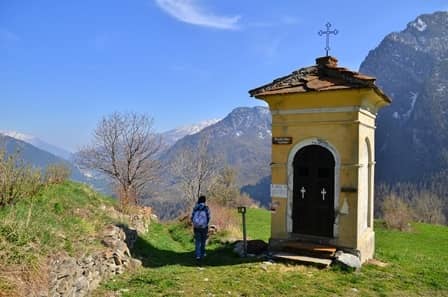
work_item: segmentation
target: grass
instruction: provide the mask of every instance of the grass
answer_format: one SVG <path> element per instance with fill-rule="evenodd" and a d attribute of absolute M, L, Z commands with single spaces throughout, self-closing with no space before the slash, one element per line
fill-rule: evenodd
<path fill-rule="evenodd" d="M 34 258 L 55 251 L 65 251 L 71 254 L 85 251 L 84 247 L 87 241 L 91 241 L 101 227 L 110 220 L 100 206 L 107 204 L 111 205 L 112 201 L 107 200 L 86 186 L 68 182 L 63 184 L 49 186 L 43 190 L 35 197 L 20 201 L 14 205 L 0 209 L 0 243 L 2 252 L 0 254 L 0 263 L 15 264 L 30 264 Z"/>
<path fill-rule="evenodd" d="M 376 258 L 389 264 L 386 268 L 365 264 L 360 272 L 350 273 L 334 267 L 324 270 L 311 267 L 281 263 L 268 264 L 261 259 L 240 259 L 232 253 L 232 247 L 221 243 L 219 239 L 213 241 L 207 248 L 207 257 L 200 266 L 193 258 L 193 243 L 191 229 L 180 223 L 161 224 L 153 222 L 149 232 L 139 238 L 132 253 L 143 261 L 142 269 L 119 276 L 104 284 L 92 296 L 99 297 L 109 296 L 111 292 L 120 292 L 121 297 L 168 296 L 338 296 L 448 296 L 448 227 L 413 223 L 413 231 L 407 233 L 384 229 L 382 221 L 376 223 Z M 112 206 L 113 202 L 82 185 L 69 183 L 47 187 L 36 196 L 0 210 L 0 297 L 13 296 L 14 286 L 10 281 L 17 272 L 24 268 L 31 273 L 39 270 L 39 265 L 47 256 L 62 251 L 75 256 L 100 247 L 96 234 L 104 225 L 113 221 L 104 210 L 104 206 Z M 259 209 L 248 209 L 247 218 L 248 238 L 268 241 L 270 226 L 270 212 Z"/>
<path fill-rule="evenodd" d="M 350 273 L 334 267 L 322 270 L 312 267 L 282 263 L 269 264 L 257 259 L 240 259 L 231 253 L 231 247 L 215 243 L 207 247 L 207 258 L 199 267 L 193 258 L 193 245 L 191 232 L 181 224 L 153 224 L 148 234 L 139 239 L 134 255 L 142 259 L 144 267 L 138 271 L 120 276 L 105 284 L 94 293 L 93 297 L 103 297 L 112 292 L 119 292 L 124 297 L 171 296 L 433 296 L 448 296 L 448 227 L 414 223 L 412 233 L 405 233 L 383 229 L 383 224 L 379 221 L 376 226 L 377 258 L 388 264 L 387 268 L 366 264 L 359 273 Z M 261 239 L 265 240 L 269 237 L 270 213 L 263 210 L 251 210 L 247 213 L 248 225 L 248 235 L 253 239 Z"/>
<path fill-rule="evenodd" d="M 271 213 L 263 209 L 253 209 L 249 208 L 246 215 L 247 225 L 248 238 L 253 239 L 259 239 L 263 240 L 267 242 L 269 241 L 270 233 Z"/>
<path fill-rule="evenodd" d="M 35 196 L 20 201 L 15 204 L 0 209 L 0 289 L 1 293 L 12 291 L 14 278 L 13 272 L 25 271 L 32 279 L 33 273 L 37 275 L 44 264 L 48 256 L 52 254 L 65 252 L 71 255 L 79 255 L 101 247 L 97 234 L 105 225 L 114 221 L 107 214 L 103 207 L 113 205 L 113 201 L 95 192 L 85 185 L 69 182 L 47 186 Z"/>

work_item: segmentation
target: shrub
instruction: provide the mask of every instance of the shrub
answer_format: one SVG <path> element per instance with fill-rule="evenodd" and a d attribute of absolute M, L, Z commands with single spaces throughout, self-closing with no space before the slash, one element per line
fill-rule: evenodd
<path fill-rule="evenodd" d="M 211 215 L 211 224 L 216 226 L 219 233 L 223 234 L 227 237 L 234 238 L 239 238 L 241 233 L 239 225 L 240 223 L 239 217 L 235 208 L 230 208 L 223 206 L 220 204 L 212 201 L 207 203 L 210 209 Z"/>
<path fill-rule="evenodd" d="M 427 191 L 423 191 L 413 198 L 413 208 L 415 213 L 415 217 L 417 221 L 426 223 L 435 224 L 443 224 L 447 221 L 443 213 L 444 203 L 440 197 L 433 193 Z"/>
<path fill-rule="evenodd" d="M 384 200 L 390 196 L 394 196 L 398 197 L 411 208 L 414 221 L 415 220 L 421 222 L 433 224 L 444 224 L 448 221 L 446 219 L 448 215 L 448 200 L 445 200 L 441 197 L 446 197 L 448 193 L 445 189 L 443 179 L 438 180 L 443 184 L 434 183 L 436 179 L 432 179 L 430 180 L 416 184 L 408 183 L 397 183 L 393 185 L 379 184 L 375 189 L 375 216 L 380 217 L 384 217 L 383 208 Z M 438 177 L 444 177 L 442 175 L 438 175 Z"/>
<path fill-rule="evenodd" d="M 35 195 L 42 185 L 41 175 L 39 170 L 25 164 L 24 161 L 19 158 L 19 153 L 7 155 L 4 151 L 0 151 L 0 207 L 17 202 L 19 200 Z"/>
<path fill-rule="evenodd" d="M 70 176 L 71 173 L 70 168 L 63 164 L 52 164 L 47 167 L 45 173 L 45 179 L 44 179 L 46 184 L 58 184 L 62 183 L 67 180 Z"/>
<path fill-rule="evenodd" d="M 401 231 L 410 231 L 410 222 L 412 221 L 413 215 L 412 211 L 409 204 L 401 198 L 394 194 L 390 194 L 384 198 L 382 204 L 382 208 L 383 218 L 387 227 L 393 229 L 397 229 Z"/>
<path fill-rule="evenodd" d="M 237 198 L 235 206 L 244 206 L 252 208 L 259 208 L 260 206 L 259 202 L 254 200 L 248 195 L 244 193 L 240 193 Z"/>

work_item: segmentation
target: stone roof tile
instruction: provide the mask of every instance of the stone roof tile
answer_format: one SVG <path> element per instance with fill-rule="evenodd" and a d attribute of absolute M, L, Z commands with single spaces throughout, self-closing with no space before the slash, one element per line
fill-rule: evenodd
<path fill-rule="evenodd" d="M 249 91 L 250 96 L 259 97 L 269 95 L 297 93 L 302 93 L 316 91 L 324 91 L 359 88 L 373 88 L 377 94 L 381 96 L 386 102 L 392 102 L 375 84 L 375 78 L 348 69 L 343 67 L 338 67 L 336 58 L 328 56 L 316 59 L 316 65 L 299 69 L 288 75 L 278 78 L 267 84 Z"/>

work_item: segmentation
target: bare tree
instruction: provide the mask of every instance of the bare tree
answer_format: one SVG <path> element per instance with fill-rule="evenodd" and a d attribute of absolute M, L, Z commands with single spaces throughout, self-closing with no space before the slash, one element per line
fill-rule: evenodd
<path fill-rule="evenodd" d="M 159 163 L 155 157 L 161 148 L 161 139 L 157 137 L 153 131 L 153 120 L 148 115 L 133 113 L 120 113 L 116 112 L 103 118 L 98 124 L 93 134 L 92 144 L 80 150 L 77 154 L 77 163 L 83 168 L 96 170 L 111 178 L 117 187 L 122 206 L 126 206 L 139 203 L 138 199 L 148 185 L 155 181 L 158 175 Z"/>
<path fill-rule="evenodd" d="M 181 152 L 176 156 L 171 164 L 171 170 L 173 175 L 176 179 L 176 183 L 179 185 L 180 189 L 183 193 L 185 198 L 190 205 L 195 203 L 200 194 L 204 194 L 208 191 L 212 184 L 213 179 L 216 175 L 218 171 L 218 163 L 217 158 L 211 155 L 208 151 L 208 137 L 204 137 L 199 142 L 198 147 L 186 149 Z"/>
<path fill-rule="evenodd" d="M 213 198 L 217 200 L 217 202 L 224 206 L 231 207 L 235 206 L 238 201 L 240 197 L 240 191 L 236 181 L 237 181 L 237 174 L 236 170 L 227 166 L 218 172 L 210 189 L 210 193 Z"/>

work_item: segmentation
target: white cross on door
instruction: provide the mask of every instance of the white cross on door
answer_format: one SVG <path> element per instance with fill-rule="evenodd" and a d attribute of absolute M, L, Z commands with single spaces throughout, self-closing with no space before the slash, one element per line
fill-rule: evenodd
<path fill-rule="evenodd" d="M 300 190 L 302 197 L 300 198 L 304 199 L 304 196 L 306 192 L 306 189 L 302 186 L 301 190 Z"/>
<path fill-rule="evenodd" d="M 322 196 L 322 199 L 325 200 L 325 196 L 327 192 L 326 191 L 324 187 L 321 192 Z"/>

